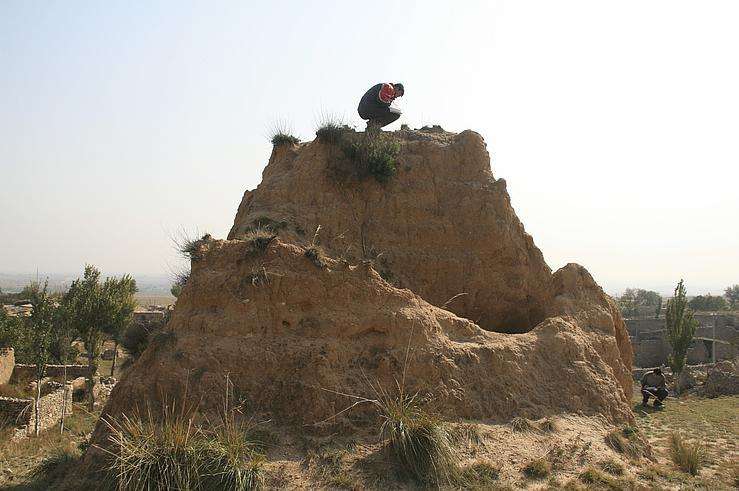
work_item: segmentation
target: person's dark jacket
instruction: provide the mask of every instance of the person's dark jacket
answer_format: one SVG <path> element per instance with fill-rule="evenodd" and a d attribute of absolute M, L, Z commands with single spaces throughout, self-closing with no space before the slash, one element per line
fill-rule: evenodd
<path fill-rule="evenodd" d="M 387 111 L 391 104 L 394 98 L 383 97 L 384 93 L 388 91 L 388 87 L 392 92 L 392 85 L 385 83 L 378 83 L 370 88 L 361 98 L 358 108 L 358 112 L 363 119 L 368 119 L 379 111 Z M 380 92 L 384 89 L 383 94 Z"/>

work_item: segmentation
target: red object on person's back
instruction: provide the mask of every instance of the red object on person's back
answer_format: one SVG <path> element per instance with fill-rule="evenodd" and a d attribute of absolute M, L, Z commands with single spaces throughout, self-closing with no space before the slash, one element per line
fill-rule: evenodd
<path fill-rule="evenodd" d="M 378 95 L 379 100 L 384 103 L 389 104 L 394 100 L 395 96 L 394 92 L 394 88 L 391 84 L 387 83 L 383 83 Z"/>

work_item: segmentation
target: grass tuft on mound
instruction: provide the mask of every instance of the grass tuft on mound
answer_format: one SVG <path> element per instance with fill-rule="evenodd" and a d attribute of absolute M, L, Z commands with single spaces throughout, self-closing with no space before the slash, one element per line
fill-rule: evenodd
<path fill-rule="evenodd" d="M 243 235 L 242 239 L 249 243 L 253 251 L 265 251 L 269 245 L 278 235 L 270 228 L 259 226 L 257 226 L 248 231 Z"/>
<path fill-rule="evenodd" d="M 342 140 L 344 133 L 352 130 L 345 123 L 342 117 L 334 114 L 325 114 L 322 115 L 317 127 L 316 132 L 317 139 L 322 143 L 335 145 L 339 144 Z"/>
<path fill-rule="evenodd" d="M 278 132 L 273 134 L 271 138 L 271 142 L 273 146 L 277 147 L 282 145 L 286 145 L 291 146 L 300 143 L 300 139 L 288 133 Z"/>
<path fill-rule="evenodd" d="M 177 249 L 183 257 L 192 261 L 197 261 L 203 258 L 204 254 L 206 251 L 205 246 L 212 240 L 212 236 L 207 232 L 198 239 L 191 238 L 184 230 L 179 238 L 173 238 L 173 240 Z"/>
<path fill-rule="evenodd" d="M 528 463 L 523 467 L 522 472 L 528 477 L 534 479 L 542 479 L 550 475 L 551 471 L 552 471 L 551 464 L 549 461 L 543 458 L 538 458 L 533 460 Z"/>
<path fill-rule="evenodd" d="M 538 430 L 534 422 L 524 417 L 514 417 L 510 422 L 511 427 L 514 432 L 532 432 Z"/>

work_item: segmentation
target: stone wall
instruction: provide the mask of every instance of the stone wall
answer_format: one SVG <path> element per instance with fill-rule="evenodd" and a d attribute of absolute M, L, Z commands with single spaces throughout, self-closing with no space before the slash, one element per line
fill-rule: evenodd
<path fill-rule="evenodd" d="M 12 383 L 18 383 L 35 379 L 35 365 L 25 364 L 16 364 L 12 376 Z M 88 370 L 88 365 L 66 365 L 66 370 L 67 380 L 71 380 L 80 377 L 87 376 Z M 46 365 L 46 376 L 60 382 L 63 381 L 65 365 Z"/>
<path fill-rule="evenodd" d="M 0 385 L 5 384 L 9 382 L 13 372 L 15 364 L 14 352 L 13 348 L 6 347 L 4 348 L 0 348 Z"/>
<path fill-rule="evenodd" d="M 72 388 L 71 384 L 64 385 L 53 382 L 49 382 L 46 389 L 50 391 L 39 399 L 39 426 L 40 432 L 54 426 L 60 421 L 63 409 L 63 404 L 66 405 L 66 414 L 70 415 L 72 411 Z M 35 407 L 33 399 L 0 398 L 0 422 L 5 426 L 11 426 L 17 428 L 13 439 L 25 436 L 31 436 L 35 430 Z"/>

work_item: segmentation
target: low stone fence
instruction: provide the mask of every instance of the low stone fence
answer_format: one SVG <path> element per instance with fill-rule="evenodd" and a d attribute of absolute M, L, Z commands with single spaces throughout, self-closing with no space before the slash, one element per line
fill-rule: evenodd
<path fill-rule="evenodd" d="M 54 382 L 48 382 L 47 387 L 48 393 L 39 399 L 39 430 L 42 431 L 53 426 L 59 422 L 63 411 L 69 416 L 72 412 L 72 384 L 65 385 Z M 13 440 L 34 434 L 35 429 L 35 405 L 33 399 L 0 398 L 0 424 L 16 428 Z"/>
<path fill-rule="evenodd" d="M 17 383 L 32 380 L 36 377 L 36 366 L 31 364 L 16 364 L 12 374 L 11 383 Z M 68 381 L 79 377 L 86 377 L 88 373 L 88 365 L 66 365 L 66 375 Z M 57 381 L 63 381 L 65 370 L 65 365 L 47 365 L 45 376 L 53 379 Z"/>

